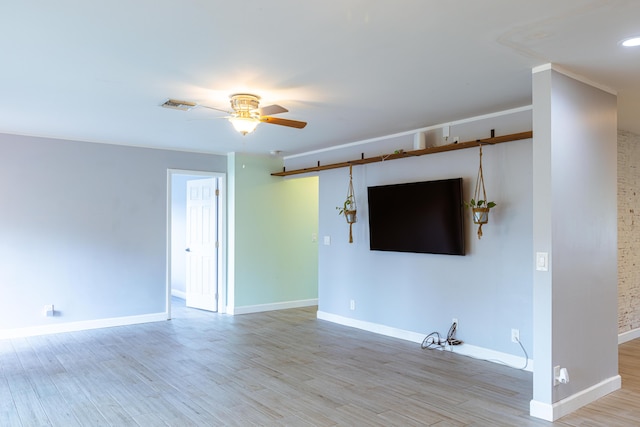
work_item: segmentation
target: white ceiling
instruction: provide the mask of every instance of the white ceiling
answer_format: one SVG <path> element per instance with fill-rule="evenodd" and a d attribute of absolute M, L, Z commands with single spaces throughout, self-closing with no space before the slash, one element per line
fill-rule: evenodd
<path fill-rule="evenodd" d="M 531 68 L 550 62 L 618 92 L 619 128 L 640 134 L 640 49 L 619 46 L 621 39 L 640 34 L 640 0 L 378 0 L 306 1 L 122 0 L 100 1 L 66 0 L 5 0 L 0 7 L 0 132 L 109 143 L 221 153 L 234 151 L 260 153 L 278 150 L 291 155 L 531 104 Z M 301 130 L 262 123 L 254 133 L 242 138 L 218 112 L 202 108 L 186 112 L 158 107 L 170 97 L 228 109 L 228 95 L 246 91 L 262 96 L 262 105 L 277 103 L 291 110 L 277 117 L 308 121 L 308 126 Z"/>

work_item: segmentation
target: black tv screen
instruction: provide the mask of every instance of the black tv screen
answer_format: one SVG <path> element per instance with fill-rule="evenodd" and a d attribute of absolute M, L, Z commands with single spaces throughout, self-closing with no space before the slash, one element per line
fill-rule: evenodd
<path fill-rule="evenodd" d="M 459 255 L 465 255 L 462 189 L 462 178 L 368 187 L 369 222 L 370 250 Z"/>

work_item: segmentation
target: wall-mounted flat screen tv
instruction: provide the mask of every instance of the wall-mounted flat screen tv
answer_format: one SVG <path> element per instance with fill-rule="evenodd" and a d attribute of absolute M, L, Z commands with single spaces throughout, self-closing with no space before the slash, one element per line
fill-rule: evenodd
<path fill-rule="evenodd" d="M 450 179 L 368 187 L 370 250 L 459 255 L 465 255 L 465 245 L 462 192 L 462 178 Z"/>

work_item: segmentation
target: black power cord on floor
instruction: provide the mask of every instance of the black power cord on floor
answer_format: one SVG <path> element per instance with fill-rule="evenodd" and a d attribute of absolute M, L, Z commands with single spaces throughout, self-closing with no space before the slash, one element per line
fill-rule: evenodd
<path fill-rule="evenodd" d="M 462 341 L 455 338 L 455 335 L 457 327 L 457 323 L 453 322 L 447 334 L 446 338 L 442 337 L 439 332 L 433 332 L 426 336 L 421 345 L 421 349 L 430 349 L 439 348 L 443 349 L 448 345 L 452 346 L 459 345 L 463 343 Z"/>
<path fill-rule="evenodd" d="M 457 327 L 457 323 L 453 322 L 447 334 L 446 339 L 441 336 L 439 332 L 433 332 L 426 336 L 421 345 L 421 349 L 445 349 L 447 345 L 452 346 L 463 344 L 461 340 L 456 339 L 455 335 Z M 516 339 L 524 354 L 525 361 L 524 366 L 520 367 L 514 366 L 498 359 L 487 359 L 479 358 L 469 355 L 465 355 L 474 359 L 497 363 L 519 370 L 526 370 L 529 360 L 527 351 L 519 339 Z"/>

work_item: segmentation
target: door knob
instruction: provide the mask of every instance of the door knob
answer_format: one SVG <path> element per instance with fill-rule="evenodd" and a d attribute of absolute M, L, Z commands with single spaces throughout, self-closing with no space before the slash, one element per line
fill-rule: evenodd
<path fill-rule="evenodd" d="M 191 252 L 190 248 L 186 248 L 185 251 L 187 252 Z"/>

